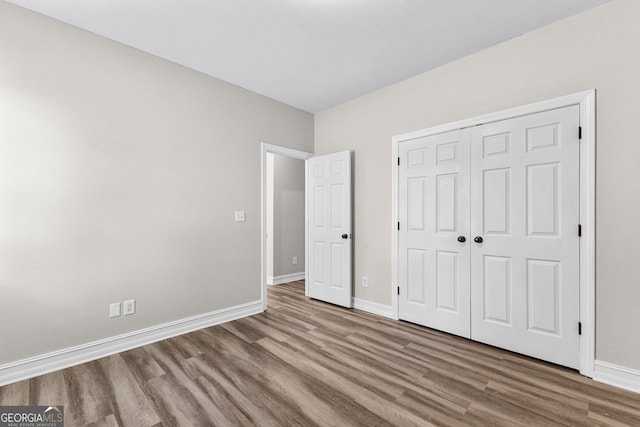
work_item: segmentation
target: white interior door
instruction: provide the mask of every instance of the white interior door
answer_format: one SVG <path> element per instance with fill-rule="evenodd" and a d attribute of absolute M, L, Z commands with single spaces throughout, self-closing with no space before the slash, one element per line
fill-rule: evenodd
<path fill-rule="evenodd" d="M 399 186 L 399 311 L 401 319 L 469 338 L 470 334 L 469 251 L 469 129 L 464 129 L 407 141 L 400 144 Z"/>
<path fill-rule="evenodd" d="M 352 261 L 351 164 L 351 151 L 346 151 L 332 154 L 313 157 L 307 160 L 306 168 L 307 228 L 307 274 L 306 281 L 307 296 L 312 298 L 347 307 L 352 307 Z"/>
<path fill-rule="evenodd" d="M 471 242 L 472 339 L 574 368 L 579 368 L 579 239 L 578 235 L 579 213 L 579 106 L 572 106 L 472 128 L 471 162 L 472 166 L 472 235 L 482 239 L 482 243 Z"/>

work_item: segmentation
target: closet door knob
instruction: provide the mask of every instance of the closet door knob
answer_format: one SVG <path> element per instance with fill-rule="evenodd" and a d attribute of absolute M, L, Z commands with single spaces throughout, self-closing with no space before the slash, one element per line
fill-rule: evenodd
<path fill-rule="evenodd" d="M 482 243 L 483 242 L 483 238 L 481 236 L 477 236 L 474 238 L 474 242 L 478 243 Z"/>
<path fill-rule="evenodd" d="M 458 236 L 457 241 L 461 243 L 464 243 L 466 240 L 465 236 Z"/>

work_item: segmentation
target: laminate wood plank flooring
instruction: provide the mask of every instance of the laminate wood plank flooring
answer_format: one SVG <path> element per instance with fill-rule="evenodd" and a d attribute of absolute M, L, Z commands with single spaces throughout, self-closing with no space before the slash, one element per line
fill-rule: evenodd
<path fill-rule="evenodd" d="M 208 328 L 0 388 L 0 405 L 64 405 L 67 426 L 413 426 L 445 425 L 450 426 L 640 426 L 640 395 L 593 381 L 574 371 L 408 323 L 394 321 L 356 310 L 349 310 L 304 298 L 304 282 L 293 282 L 268 289 L 269 310 L 261 314 Z"/>

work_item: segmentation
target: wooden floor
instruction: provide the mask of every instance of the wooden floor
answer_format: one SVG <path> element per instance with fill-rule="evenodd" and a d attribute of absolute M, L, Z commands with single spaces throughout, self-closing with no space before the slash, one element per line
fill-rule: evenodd
<path fill-rule="evenodd" d="M 65 405 L 66 426 L 205 426 L 209 425 L 312 426 L 372 426 L 451 425 L 514 426 L 589 425 L 640 426 L 640 395 L 598 383 L 569 370 L 424 328 L 305 299 L 302 281 L 269 288 L 269 310 L 262 314 L 184 335 L 64 370 L 0 388 L 0 405 Z"/>

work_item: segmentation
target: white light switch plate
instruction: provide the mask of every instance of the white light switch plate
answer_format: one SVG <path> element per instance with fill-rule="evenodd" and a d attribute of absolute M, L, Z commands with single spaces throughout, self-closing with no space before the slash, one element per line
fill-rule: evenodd
<path fill-rule="evenodd" d="M 118 317 L 121 315 L 120 306 L 121 308 L 120 303 L 112 303 L 111 305 L 110 303 L 109 318 Z"/>
<path fill-rule="evenodd" d="M 235 211 L 235 221 L 238 222 L 244 222 L 245 220 L 245 211 Z"/>

